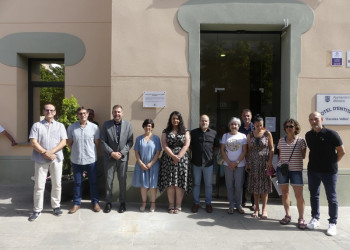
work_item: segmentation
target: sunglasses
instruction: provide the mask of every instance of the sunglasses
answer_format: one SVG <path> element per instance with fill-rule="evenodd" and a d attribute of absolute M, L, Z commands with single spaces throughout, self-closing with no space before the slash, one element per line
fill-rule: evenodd
<path fill-rule="evenodd" d="M 54 112 L 56 110 L 52 109 L 45 109 L 46 112 Z"/>
<path fill-rule="evenodd" d="M 294 125 L 286 125 L 285 128 L 294 128 Z"/>

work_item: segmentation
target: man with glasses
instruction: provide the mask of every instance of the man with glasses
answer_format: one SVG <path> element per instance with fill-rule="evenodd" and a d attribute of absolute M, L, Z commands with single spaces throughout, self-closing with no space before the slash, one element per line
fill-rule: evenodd
<path fill-rule="evenodd" d="M 101 134 L 101 140 L 104 151 L 104 161 L 106 180 L 106 205 L 103 212 L 108 214 L 111 210 L 112 206 L 112 195 L 114 176 L 115 171 L 117 171 L 119 186 L 119 200 L 120 204 L 118 212 L 122 213 L 126 211 L 125 200 L 126 202 L 126 183 L 129 152 L 133 145 L 133 132 L 131 123 L 122 119 L 124 113 L 121 105 L 113 105 L 112 112 L 113 119 L 105 122 L 102 127 Z"/>
<path fill-rule="evenodd" d="M 43 112 L 45 117 L 42 121 L 34 123 L 31 129 L 29 137 L 31 146 L 33 147 L 33 152 L 31 158 L 35 163 L 35 170 L 34 203 L 33 214 L 27 219 L 30 221 L 36 220 L 40 215 L 43 208 L 44 193 L 48 170 L 50 173 L 52 185 L 51 196 L 51 205 L 53 209 L 53 214 L 59 217 L 62 213 L 60 208 L 61 194 L 61 180 L 62 174 L 63 154 L 62 149 L 66 144 L 67 134 L 64 125 L 54 120 L 56 113 L 55 106 L 51 104 L 45 104 Z"/>
<path fill-rule="evenodd" d="M 334 131 L 323 126 L 323 116 L 318 112 L 314 112 L 309 115 L 309 122 L 312 128 L 305 136 L 307 144 L 309 148 L 308 177 L 308 184 L 310 193 L 311 213 L 312 218 L 307 227 L 312 230 L 319 227 L 320 210 L 319 209 L 320 183 L 323 182 L 328 202 L 328 207 L 330 219 L 329 220 L 329 226 L 326 234 L 330 236 L 336 235 L 336 227 L 338 215 L 338 204 L 336 190 L 338 163 L 345 154 L 345 150 L 342 141 L 337 132 Z"/>
<path fill-rule="evenodd" d="M 67 130 L 68 134 L 68 138 L 67 142 L 68 146 L 71 150 L 71 159 L 74 177 L 74 183 L 73 206 L 68 213 L 72 214 L 80 209 L 82 194 L 82 188 L 83 172 L 87 171 L 90 188 L 90 194 L 92 207 L 94 212 L 100 212 L 97 179 L 97 148 L 99 144 L 99 139 L 100 137 L 98 125 L 88 121 L 89 111 L 83 107 L 79 107 L 77 110 L 78 121 L 70 125 Z"/>

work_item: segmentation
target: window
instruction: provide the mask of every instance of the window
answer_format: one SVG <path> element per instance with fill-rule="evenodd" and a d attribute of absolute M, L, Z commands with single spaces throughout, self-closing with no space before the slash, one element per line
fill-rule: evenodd
<path fill-rule="evenodd" d="M 42 111 L 46 103 L 52 103 L 56 108 L 56 120 L 62 113 L 62 100 L 64 97 L 65 66 L 63 59 L 29 59 L 28 64 L 28 135 L 30 130 L 33 123 L 42 120 Z"/>

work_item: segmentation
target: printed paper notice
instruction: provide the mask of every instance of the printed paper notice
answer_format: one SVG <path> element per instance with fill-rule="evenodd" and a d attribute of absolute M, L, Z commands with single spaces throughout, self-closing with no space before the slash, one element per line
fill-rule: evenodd
<path fill-rule="evenodd" d="M 276 117 L 265 117 L 265 126 L 268 131 L 272 132 L 276 132 Z"/>
<path fill-rule="evenodd" d="M 143 96 L 143 107 L 146 108 L 164 108 L 166 104 L 166 92 L 164 91 L 144 91 Z"/>

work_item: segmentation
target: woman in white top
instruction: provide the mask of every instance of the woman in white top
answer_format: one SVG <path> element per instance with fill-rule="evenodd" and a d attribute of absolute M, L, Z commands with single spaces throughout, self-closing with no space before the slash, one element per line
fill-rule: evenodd
<path fill-rule="evenodd" d="M 305 229 L 306 225 L 305 221 L 303 217 L 305 204 L 303 197 L 303 179 L 302 175 L 303 167 L 303 159 L 305 158 L 306 150 L 306 145 L 305 140 L 299 137 L 298 135 L 300 132 L 300 125 L 295 119 L 289 119 L 284 122 L 283 126 L 285 131 L 287 135 L 279 140 L 277 148 L 279 149 L 278 168 L 277 166 L 278 181 L 282 191 L 282 201 L 285 209 L 286 215 L 280 222 L 283 225 L 287 225 L 291 220 L 291 215 L 289 206 L 290 202 L 289 193 L 289 183 L 292 185 L 297 203 L 297 206 L 299 214 L 298 224 L 298 228 Z M 284 163 L 289 163 L 288 172 L 283 174 L 280 166 Z"/>
<path fill-rule="evenodd" d="M 242 201 L 242 191 L 244 179 L 245 163 L 245 157 L 247 150 L 247 142 L 246 135 L 242 133 L 238 132 L 241 122 L 237 117 L 232 117 L 228 124 L 230 132 L 223 135 L 220 148 L 222 156 L 224 160 L 225 175 L 225 179 L 229 203 L 229 208 L 228 213 L 233 215 L 235 207 L 239 213 L 244 214 L 244 210 L 243 210 L 241 205 Z"/>

